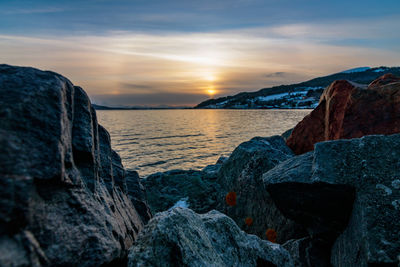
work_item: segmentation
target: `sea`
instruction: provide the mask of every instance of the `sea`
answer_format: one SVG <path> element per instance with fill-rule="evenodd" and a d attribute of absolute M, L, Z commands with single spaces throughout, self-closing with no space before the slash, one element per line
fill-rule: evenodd
<path fill-rule="evenodd" d="M 118 152 L 126 169 L 136 170 L 142 178 L 156 172 L 162 172 L 175 169 L 189 169 L 200 170 L 206 166 L 215 163 L 220 156 L 229 156 L 234 149 L 241 143 L 247 141 L 256 136 L 266 137 L 280 134 L 293 127 L 312 110 L 238 110 L 216 109 L 168 109 L 164 110 L 97 110 L 98 122 L 109 131 L 113 149 Z"/>

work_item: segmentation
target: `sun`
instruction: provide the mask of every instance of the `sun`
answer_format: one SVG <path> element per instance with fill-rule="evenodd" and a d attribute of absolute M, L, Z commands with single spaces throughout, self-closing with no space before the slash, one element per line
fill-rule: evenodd
<path fill-rule="evenodd" d="M 214 85 L 212 84 L 208 84 L 207 86 L 203 87 L 204 93 L 209 95 L 209 97 L 213 97 L 217 92 L 217 91 Z"/>
<path fill-rule="evenodd" d="M 212 96 L 213 95 L 216 93 L 216 90 L 212 89 L 208 89 L 207 92 L 208 94 Z"/>

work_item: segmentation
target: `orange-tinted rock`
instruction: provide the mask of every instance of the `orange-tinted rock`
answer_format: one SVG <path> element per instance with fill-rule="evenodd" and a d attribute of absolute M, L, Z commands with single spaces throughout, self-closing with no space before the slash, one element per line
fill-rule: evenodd
<path fill-rule="evenodd" d="M 251 226 L 253 223 L 253 219 L 251 217 L 247 217 L 245 220 L 245 224 L 248 226 Z"/>
<path fill-rule="evenodd" d="M 384 85 L 400 81 L 400 78 L 390 73 L 388 73 L 375 80 L 369 84 L 368 89 L 372 89 L 377 88 Z"/>
<path fill-rule="evenodd" d="M 265 233 L 268 240 L 269 241 L 275 243 L 276 243 L 277 235 L 276 231 L 273 229 L 267 229 L 266 233 Z"/>
<path fill-rule="evenodd" d="M 321 96 L 319 105 L 296 126 L 291 135 L 287 140 L 287 145 L 297 154 L 301 154 L 313 150 L 314 144 L 318 142 L 329 140 L 358 138 L 365 135 L 378 134 L 391 134 L 400 132 L 400 79 L 391 74 L 387 74 L 372 82 L 366 90 L 364 86 L 355 84 L 344 80 L 333 82 L 324 92 Z"/>
<path fill-rule="evenodd" d="M 226 196 L 225 201 L 226 199 L 226 203 L 230 206 L 234 206 L 236 205 L 236 201 L 237 197 L 236 192 L 229 192 Z"/>

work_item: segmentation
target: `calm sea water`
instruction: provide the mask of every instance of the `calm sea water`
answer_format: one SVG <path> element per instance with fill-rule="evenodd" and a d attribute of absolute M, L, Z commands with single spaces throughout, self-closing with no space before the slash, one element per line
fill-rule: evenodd
<path fill-rule="evenodd" d="M 174 169 L 201 169 L 207 165 L 214 164 L 221 155 L 229 155 L 238 144 L 260 135 L 264 137 L 280 134 L 296 125 L 311 110 L 129 110 L 123 111 L 115 110 L 97 111 L 99 123 L 103 125 L 110 133 L 113 147 L 120 155 L 125 168 L 137 170 L 142 178 L 152 173 Z"/>

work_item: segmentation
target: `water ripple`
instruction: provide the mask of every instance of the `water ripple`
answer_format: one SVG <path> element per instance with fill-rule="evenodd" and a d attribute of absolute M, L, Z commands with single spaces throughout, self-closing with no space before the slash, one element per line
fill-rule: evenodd
<path fill-rule="evenodd" d="M 156 172 L 174 169 L 200 169 L 209 164 L 214 164 L 220 155 L 229 155 L 237 145 L 256 136 L 268 136 L 280 134 L 297 124 L 302 118 L 310 112 L 309 110 L 162 110 L 104 110 L 97 112 L 99 122 L 110 132 L 113 149 L 120 154 L 124 166 L 128 169 L 138 170 L 142 177 Z"/>

